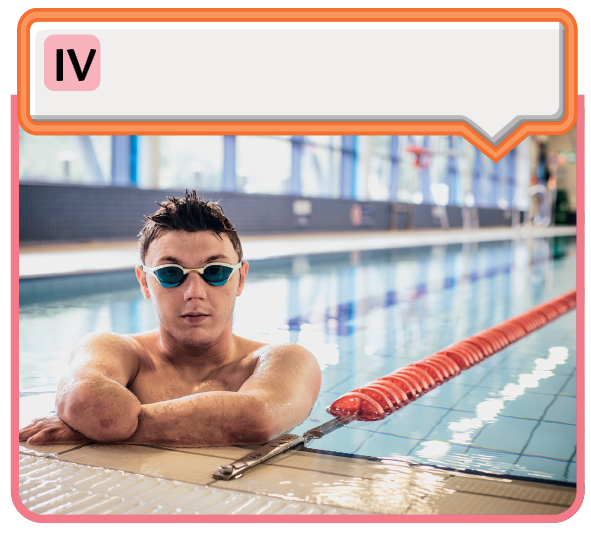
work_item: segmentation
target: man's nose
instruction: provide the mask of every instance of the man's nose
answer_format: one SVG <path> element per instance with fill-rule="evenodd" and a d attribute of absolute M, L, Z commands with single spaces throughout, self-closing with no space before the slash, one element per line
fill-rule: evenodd
<path fill-rule="evenodd" d="M 206 299 L 207 287 L 208 285 L 198 272 L 192 272 L 188 273 L 187 279 L 185 280 L 184 287 L 184 296 L 185 300 L 198 299 Z"/>

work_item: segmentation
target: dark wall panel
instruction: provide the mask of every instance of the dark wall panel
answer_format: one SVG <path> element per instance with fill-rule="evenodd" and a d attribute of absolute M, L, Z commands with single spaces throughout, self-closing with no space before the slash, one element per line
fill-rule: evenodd
<path fill-rule="evenodd" d="M 462 228 L 463 224 L 462 215 L 462 208 L 458 206 L 448 206 L 447 211 L 448 221 L 450 228 Z"/>
<path fill-rule="evenodd" d="M 62 185 L 21 184 L 19 188 L 19 225 L 21 242 L 134 239 L 141 228 L 144 215 L 153 213 L 158 207 L 155 202 L 164 200 L 166 196 L 181 195 L 183 191 L 171 190 L 146 190 L 122 187 L 97 187 Z M 390 202 L 360 202 L 361 214 L 355 227 L 351 221 L 351 208 L 355 201 L 344 199 L 305 199 L 293 196 L 244 194 L 221 192 L 201 192 L 204 198 L 218 201 L 241 235 L 339 231 L 388 230 L 390 223 Z M 297 218 L 293 213 L 293 200 L 306 200 L 310 202 L 312 209 L 310 215 Z"/>
<path fill-rule="evenodd" d="M 146 190 L 123 187 L 98 187 L 67 185 L 30 184 L 22 183 L 19 188 L 19 229 L 21 242 L 51 242 L 134 239 L 141 228 L 144 215 L 153 213 L 157 208 L 156 201 L 163 201 L 168 195 L 182 195 L 182 190 Z M 388 202 L 359 202 L 347 199 L 326 199 L 297 197 L 284 195 L 265 195 L 219 192 L 202 192 L 202 197 L 218 201 L 241 235 L 349 231 L 388 230 L 393 221 L 402 230 L 409 221 L 408 228 L 425 229 L 441 228 L 441 224 L 431 205 L 398 205 L 404 210 L 391 219 L 393 205 Z M 512 220 L 502 210 L 479 208 L 480 226 L 509 226 Z M 461 227 L 461 209 L 450 205 L 447 209 L 450 228 Z M 304 200 L 311 203 L 311 213 L 296 216 L 293 212 L 293 203 L 297 200 Z M 353 204 L 360 204 L 353 211 L 355 216 L 351 216 Z M 404 224 L 397 220 L 401 216 L 405 217 Z"/>
<path fill-rule="evenodd" d="M 507 226 L 511 226 L 511 211 L 492 208 L 478 208 L 479 227 L 484 227 Z"/>
<path fill-rule="evenodd" d="M 439 218 L 435 217 L 433 213 L 433 208 L 434 206 L 426 204 L 418 204 L 412 206 L 413 213 L 412 220 L 412 226 L 416 229 L 426 229 L 441 228 L 441 224 Z"/>

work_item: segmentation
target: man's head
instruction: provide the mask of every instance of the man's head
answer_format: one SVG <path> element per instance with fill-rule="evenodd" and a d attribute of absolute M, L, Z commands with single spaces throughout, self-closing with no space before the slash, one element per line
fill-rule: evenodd
<path fill-rule="evenodd" d="M 140 253 L 144 267 L 137 267 L 136 272 L 144 297 L 152 299 L 162 334 L 172 346 L 190 348 L 207 348 L 230 336 L 235 298 L 241 294 L 248 269 L 248 263 L 244 262 L 236 273 L 232 273 L 227 282 L 220 284 L 212 283 L 206 273 L 194 271 L 215 263 L 238 265 L 242 263 L 242 249 L 235 229 L 216 203 L 203 201 L 194 191 L 183 198 L 169 198 L 155 214 L 151 215 L 139 235 Z M 189 271 L 180 283 L 172 286 L 160 282 L 155 275 L 146 272 L 165 265 L 177 265 Z"/>
<path fill-rule="evenodd" d="M 195 232 L 208 230 L 213 232 L 221 239 L 222 234 L 226 234 L 238 256 L 238 261 L 242 261 L 243 255 L 241 244 L 236 230 L 219 205 L 211 201 L 205 201 L 198 196 L 195 190 L 190 193 L 186 192 L 184 197 L 169 197 L 167 202 L 157 204 L 161 207 L 153 214 L 146 217 L 147 221 L 138 235 L 141 261 L 145 263 L 146 255 L 151 243 L 165 231 L 183 230 L 189 232 Z"/>

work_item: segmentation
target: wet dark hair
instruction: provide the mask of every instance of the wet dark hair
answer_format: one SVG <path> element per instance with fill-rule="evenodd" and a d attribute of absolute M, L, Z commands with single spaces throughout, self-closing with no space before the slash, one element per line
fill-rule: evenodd
<path fill-rule="evenodd" d="M 218 203 L 211 201 L 206 201 L 199 197 L 196 191 L 192 190 L 190 194 L 187 190 L 184 197 L 167 197 L 166 201 L 162 203 L 156 202 L 160 207 L 154 214 L 145 216 L 144 226 L 138 235 L 141 261 L 144 262 L 150 244 L 165 231 L 183 230 L 189 232 L 206 231 L 211 230 L 222 240 L 222 234 L 227 234 L 241 262 L 243 258 L 243 253 L 240 241 L 235 228 L 226 216 Z"/>

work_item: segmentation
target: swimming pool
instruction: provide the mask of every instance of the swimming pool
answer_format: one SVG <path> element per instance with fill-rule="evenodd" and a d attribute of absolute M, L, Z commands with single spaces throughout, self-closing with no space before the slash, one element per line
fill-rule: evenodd
<path fill-rule="evenodd" d="M 574 288 L 575 285 L 575 238 L 557 238 L 313 255 L 253 262 L 245 290 L 235 306 L 235 333 L 269 343 L 297 342 L 314 352 L 323 370 L 320 397 L 308 419 L 292 432 L 300 433 L 330 418 L 324 409 L 338 396 L 401 367 Z M 575 312 L 571 312 L 488 359 L 383 420 L 375 422 L 358 422 L 310 444 L 319 449 L 336 453 L 408 460 L 416 463 L 573 483 L 576 469 L 575 408 Z M 59 378 L 67 367 L 70 352 L 79 338 L 91 331 L 137 332 L 157 327 L 151 304 L 141 297 L 133 273 L 125 272 L 94 275 L 20 281 L 20 394 L 24 397 L 54 392 Z"/>

